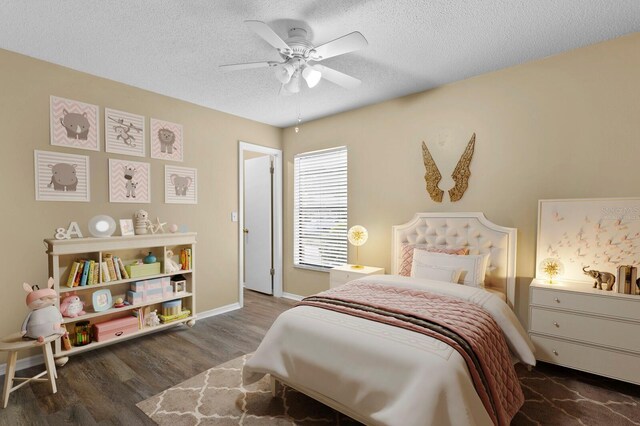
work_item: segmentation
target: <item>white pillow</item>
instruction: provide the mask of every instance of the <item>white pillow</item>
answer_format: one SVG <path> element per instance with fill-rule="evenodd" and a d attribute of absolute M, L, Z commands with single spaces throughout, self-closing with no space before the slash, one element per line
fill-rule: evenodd
<path fill-rule="evenodd" d="M 471 255 L 461 256 L 429 252 L 422 250 L 414 250 L 414 254 L 413 261 L 423 265 L 461 269 L 462 271 L 458 282 L 468 286 L 483 288 L 485 275 L 488 262 L 489 254 Z"/>
<path fill-rule="evenodd" d="M 462 270 L 458 268 L 439 266 L 424 264 L 414 259 L 412 264 L 411 275 L 412 277 L 421 278 L 454 283 L 458 283 Z"/>

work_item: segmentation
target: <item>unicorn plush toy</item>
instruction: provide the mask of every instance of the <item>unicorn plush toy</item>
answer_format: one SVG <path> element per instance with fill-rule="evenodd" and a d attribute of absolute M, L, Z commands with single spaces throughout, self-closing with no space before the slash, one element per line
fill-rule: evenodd
<path fill-rule="evenodd" d="M 32 286 L 27 283 L 23 283 L 23 288 L 27 293 L 26 304 L 32 311 L 28 314 L 23 323 L 21 331 L 21 335 L 43 342 L 45 337 L 55 334 L 63 335 L 66 331 L 62 326 L 62 316 L 58 309 L 54 306 L 58 296 L 53 289 L 54 282 L 53 278 L 49 278 L 48 283 L 48 288 L 40 289 L 36 286 Z"/>

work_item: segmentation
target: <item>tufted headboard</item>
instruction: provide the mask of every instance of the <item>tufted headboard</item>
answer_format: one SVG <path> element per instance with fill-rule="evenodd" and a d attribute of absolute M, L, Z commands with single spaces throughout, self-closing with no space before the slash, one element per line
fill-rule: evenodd
<path fill-rule="evenodd" d="M 469 213 L 416 213 L 410 222 L 392 227 L 392 274 L 397 274 L 401 258 L 402 244 L 407 243 L 426 244 L 438 248 L 455 248 L 468 247 L 470 254 L 477 254 L 490 253 L 489 263 L 485 279 L 485 289 L 492 291 L 499 292 L 505 295 L 508 305 L 513 308 L 515 296 L 516 238 L 517 229 L 500 226 L 491 222 L 479 211 Z"/>

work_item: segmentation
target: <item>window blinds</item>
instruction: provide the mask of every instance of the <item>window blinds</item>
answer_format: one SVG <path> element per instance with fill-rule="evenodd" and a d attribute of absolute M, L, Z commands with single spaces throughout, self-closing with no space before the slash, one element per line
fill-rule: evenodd
<path fill-rule="evenodd" d="M 347 263 L 347 147 L 340 147 L 331 149 L 299 154 L 294 157 L 294 266 L 314 268 L 329 268 Z"/>

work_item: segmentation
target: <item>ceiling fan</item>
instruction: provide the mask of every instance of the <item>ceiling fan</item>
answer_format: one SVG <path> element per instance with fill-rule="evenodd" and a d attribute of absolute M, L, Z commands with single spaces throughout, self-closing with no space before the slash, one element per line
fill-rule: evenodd
<path fill-rule="evenodd" d="M 274 32 L 268 25 L 261 21 L 248 20 L 244 23 L 259 36 L 276 48 L 284 62 L 268 61 L 223 65 L 219 67 L 224 71 L 231 71 L 267 67 L 274 67 L 276 77 L 282 84 L 281 90 L 290 93 L 298 93 L 300 89 L 300 78 L 304 79 L 309 88 L 315 87 L 322 77 L 340 86 L 349 89 L 357 87 L 361 82 L 360 80 L 336 70 L 316 63 L 325 59 L 348 53 L 363 48 L 368 45 L 367 41 L 361 33 L 356 31 L 315 47 L 307 39 L 307 31 L 301 28 L 291 28 L 288 32 L 288 37 L 285 41 Z"/>

